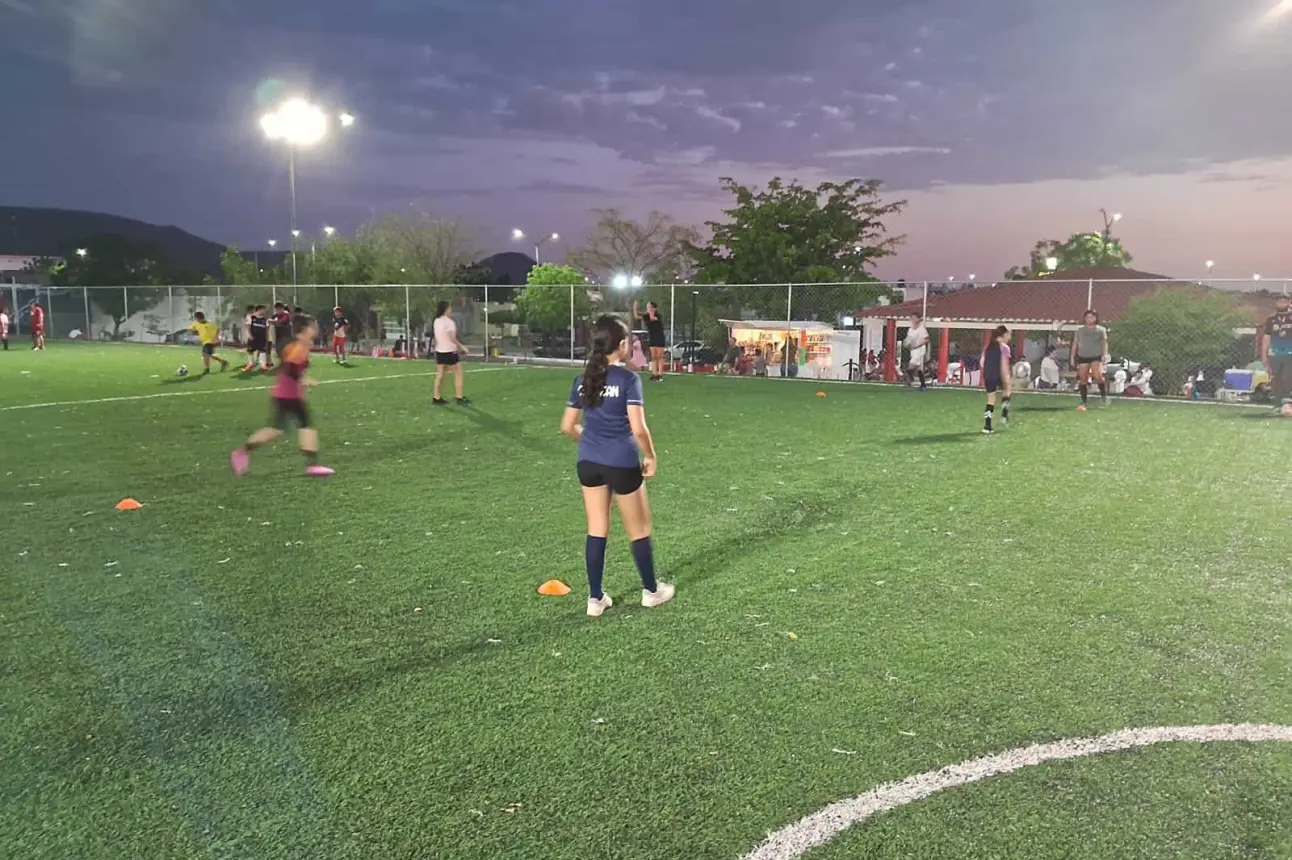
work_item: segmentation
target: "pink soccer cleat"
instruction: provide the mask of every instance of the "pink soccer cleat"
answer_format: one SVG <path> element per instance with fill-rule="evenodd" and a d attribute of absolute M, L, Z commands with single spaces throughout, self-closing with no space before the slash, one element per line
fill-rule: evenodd
<path fill-rule="evenodd" d="M 331 468 L 321 465 L 315 464 L 307 466 L 306 471 L 306 476 L 317 477 L 325 477 L 335 475 L 335 470 Z"/>
<path fill-rule="evenodd" d="M 233 472 L 238 476 L 244 476 L 248 470 L 250 459 L 249 453 L 244 449 L 240 448 L 232 452 L 230 459 Z"/>

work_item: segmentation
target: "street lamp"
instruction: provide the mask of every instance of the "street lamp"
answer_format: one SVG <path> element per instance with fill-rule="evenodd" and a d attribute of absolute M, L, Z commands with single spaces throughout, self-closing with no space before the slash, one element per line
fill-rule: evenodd
<path fill-rule="evenodd" d="M 331 237 L 335 234 L 337 228 L 330 226 L 324 226 L 323 230 L 326 236 Z"/>
<path fill-rule="evenodd" d="M 295 165 L 297 148 L 315 145 L 324 139 L 329 131 L 330 121 L 329 115 L 321 108 L 300 97 L 294 97 L 285 101 L 274 110 L 262 116 L 260 124 L 267 138 L 272 141 L 282 141 L 287 145 L 289 154 L 289 188 L 291 201 L 292 259 L 292 278 L 293 287 L 297 282 L 296 238 L 300 235 L 296 228 L 297 214 Z M 352 127 L 356 118 L 350 113 L 341 113 L 338 117 L 340 125 L 344 128 Z"/>
<path fill-rule="evenodd" d="M 534 245 L 534 259 L 536 264 L 540 264 L 540 249 L 542 245 L 548 241 L 555 241 L 560 239 L 559 233 L 553 232 L 536 241 Z M 513 228 L 511 235 L 514 241 L 518 241 L 523 239 L 527 236 L 524 231 L 518 228 Z"/>
<path fill-rule="evenodd" d="M 88 250 L 85 248 L 77 248 L 76 253 L 79 257 L 84 258 L 88 256 Z"/>

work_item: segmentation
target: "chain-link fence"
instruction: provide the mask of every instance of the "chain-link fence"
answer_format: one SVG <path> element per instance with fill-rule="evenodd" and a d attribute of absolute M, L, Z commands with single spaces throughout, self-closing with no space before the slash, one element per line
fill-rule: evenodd
<path fill-rule="evenodd" d="M 590 323 L 604 312 L 631 317 L 644 354 L 647 306 L 664 322 L 667 364 L 674 371 L 884 382 L 907 382 L 917 362 L 930 380 L 949 385 L 976 385 L 978 356 L 995 326 L 1011 328 L 1017 386 L 1063 390 L 1072 386 L 1073 337 L 1086 309 L 1094 309 L 1108 332 L 1106 371 L 1114 393 L 1248 399 L 1266 394 L 1264 323 L 1289 281 L 1078 278 L 1063 274 L 1032 281 L 739 285 L 661 284 L 626 290 L 596 285 L 532 286 L 391 285 L 387 286 L 233 286 L 54 288 L 7 285 L 14 337 L 29 331 L 31 306 L 41 304 L 48 338 L 164 344 L 193 342 L 189 327 L 196 311 L 219 324 L 226 343 L 241 344 L 247 308 L 280 302 L 321 319 L 325 338 L 333 307 L 341 307 L 351 324 L 351 348 L 366 354 L 429 355 L 431 325 L 439 303 L 447 302 L 463 343 L 476 355 L 494 359 L 584 360 Z M 923 317 L 928 339 L 910 334 L 913 316 Z"/>

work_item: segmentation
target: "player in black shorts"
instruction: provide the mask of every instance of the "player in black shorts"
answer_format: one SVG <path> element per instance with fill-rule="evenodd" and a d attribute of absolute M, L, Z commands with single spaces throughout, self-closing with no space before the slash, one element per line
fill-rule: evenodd
<path fill-rule="evenodd" d="M 273 341 L 274 353 L 280 361 L 284 350 L 294 337 L 292 313 L 285 303 L 277 302 L 274 306 L 274 311 L 271 322 L 273 329 Z"/>
<path fill-rule="evenodd" d="M 1010 371 L 1010 353 L 1009 341 L 1012 334 L 1006 325 L 1000 325 L 995 328 L 981 358 L 982 378 L 986 396 L 983 433 L 988 435 L 994 433 L 993 422 L 997 392 L 1002 393 L 1002 404 L 1001 417 L 1002 425 L 1008 425 L 1010 400 L 1012 393 L 1012 375 Z"/>
<path fill-rule="evenodd" d="M 662 318 L 659 313 L 658 305 L 654 302 L 648 302 L 645 315 L 640 313 L 638 303 L 634 301 L 632 311 L 634 318 L 639 319 L 646 329 L 647 333 L 647 342 L 650 352 L 651 381 L 662 381 L 664 370 L 664 354 L 666 346 L 666 338 Z"/>
<path fill-rule="evenodd" d="M 247 348 L 248 356 L 248 364 L 243 368 L 244 372 L 252 370 L 258 366 L 262 371 L 268 369 L 268 352 L 269 322 L 265 305 L 257 305 L 247 320 L 248 332 Z"/>

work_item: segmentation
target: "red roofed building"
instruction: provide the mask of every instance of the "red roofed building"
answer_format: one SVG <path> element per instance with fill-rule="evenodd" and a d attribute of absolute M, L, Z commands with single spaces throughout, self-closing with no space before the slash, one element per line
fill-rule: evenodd
<path fill-rule="evenodd" d="M 926 297 L 894 305 L 869 308 L 856 315 L 865 329 L 882 329 L 886 355 L 884 374 L 887 381 L 897 381 L 896 354 L 898 321 L 909 319 L 912 314 L 922 314 L 931 333 L 939 329 L 939 380 L 946 380 L 951 329 L 982 330 L 984 347 L 991 329 L 1000 324 L 1008 325 L 1022 344 L 1028 330 L 1047 332 L 1070 331 L 1079 326 L 1085 311 L 1092 308 L 1098 312 L 1101 322 L 1113 323 L 1125 313 L 1131 299 L 1170 287 L 1208 289 L 1199 284 L 1129 269 L 1111 267 L 1059 271 L 1039 280 L 999 282 L 995 285 Z M 1229 293 L 1240 306 L 1250 308 L 1253 327 L 1257 327 L 1270 311 L 1271 297 Z"/>

